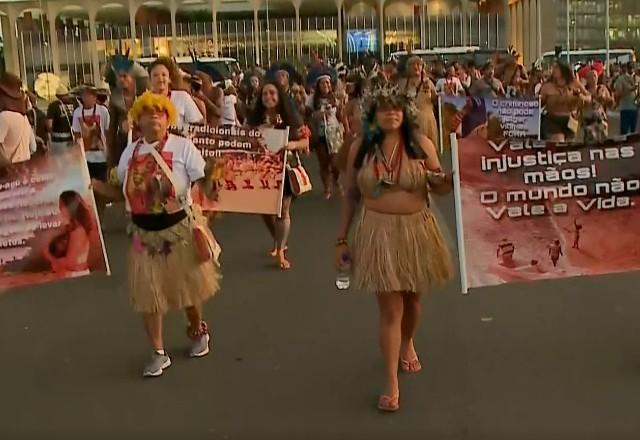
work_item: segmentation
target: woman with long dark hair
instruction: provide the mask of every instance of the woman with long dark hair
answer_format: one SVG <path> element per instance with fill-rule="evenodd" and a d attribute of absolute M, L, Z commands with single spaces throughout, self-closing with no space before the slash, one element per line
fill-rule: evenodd
<path fill-rule="evenodd" d="M 301 118 L 292 107 L 290 99 L 279 84 L 274 81 L 266 81 L 259 91 L 258 98 L 254 111 L 248 117 L 248 125 L 255 128 L 269 128 L 282 129 L 289 128 L 289 142 L 285 148 L 289 152 L 288 157 L 292 156 L 294 160 L 299 160 L 298 151 L 309 152 L 309 140 L 305 132 Z M 271 255 L 278 259 L 279 267 L 283 270 L 291 269 L 291 264 L 286 255 L 288 238 L 291 225 L 291 207 L 293 199 L 293 194 L 287 173 L 285 173 L 282 210 L 280 216 L 262 216 L 274 240 L 274 248 Z"/>
<path fill-rule="evenodd" d="M 578 111 L 581 106 L 591 101 L 591 97 L 584 87 L 576 80 L 569 66 L 558 61 L 554 66 L 550 80 L 543 85 L 540 92 L 541 98 L 541 103 L 544 108 L 541 124 L 541 134 L 544 139 L 558 142 L 562 142 L 573 139 L 578 130 Z"/>
<path fill-rule="evenodd" d="M 64 191 L 59 198 L 60 217 L 64 225 L 64 231 L 53 239 L 45 250 L 45 257 L 51 264 L 53 271 L 57 273 L 82 272 L 88 270 L 88 261 L 90 246 L 90 234 L 95 228 L 95 218 L 79 193 L 75 191 Z"/>
<path fill-rule="evenodd" d="M 333 194 L 334 187 L 338 185 L 339 171 L 334 159 L 342 146 L 344 129 L 341 124 L 342 116 L 342 107 L 333 90 L 331 75 L 322 75 L 317 78 L 308 111 L 311 116 L 312 146 L 316 153 L 319 161 L 321 177 L 323 182 L 325 198 L 330 199 Z"/>
<path fill-rule="evenodd" d="M 452 265 L 450 255 L 429 205 L 429 193 L 444 194 L 451 190 L 451 176 L 443 173 L 433 143 L 418 131 L 417 110 L 411 98 L 401 92 L 397 86 L 386 84 L 374 90 L 365 108 L 365 133 L 354 145 L 350 151 L 345 182 L 346 192 L 336 246 L 336 266 L 343 271 L 346 262 L 351 262 L 354 268 L 354 288 L 376 293 L 380 314 L 380 344 L 385 363 L 386 387 L 378 402 L 378 408 L 383 411 L 398 411 L 399 405 L 398 363 L 404 372 L 417 373 L 422 367 L 414 346 L 414 339 L 421 312 L 419 291 L 447 281 L 452 277 Z M 349 230 L 357 207 L 361 201 L 363 206 L 351 247 L 348 243 Z"/>

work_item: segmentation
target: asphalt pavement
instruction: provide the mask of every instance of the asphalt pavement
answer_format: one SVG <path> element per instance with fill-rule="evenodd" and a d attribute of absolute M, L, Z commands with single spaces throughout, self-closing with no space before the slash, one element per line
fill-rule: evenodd
<path fill-rule="evenodd" d="M 461 295 L 457 279 L 446 289 L 424 295 L 424 318 L 416 343 L 425 368 L 418 375 L 402 377 L 401 412 L 382 416 L 374 407 L 383 383 L 381 358 L 377 346 L 377 313 L 374 296 L 364 293 L 335 291 L 332 266 L 339 202 L 324 202 L 318 189 L 294 203 L 290 254 L 294 267 L 287 274 L 277 269 L 267 254 L 271 242 L 260 219 L 251 215 L 223 215 L 215 230 L 223 247 L 223 290 L 206 307 L 206 317 L 213 332 L 213 352 L 199 361 L 186 359 L 185 319 L 177 312 L 166 318 L 166 345 L 174 364 L 160 379 L 142 379 L 140 370 L 149 353 L 140 320 L 128 307 L 124 258 L 128 242 L 117 210 L 110 211 L 106 241 L 114 275 L 90 277 L 0 294 L 0 439 L 111 439 L 314 439 L 591 440 L 640 439 L 640 275 L 631 274 L 489 288 Z M 445 222 L 453 229 L 453 205 L 451 197 L 437 200 Z"/>

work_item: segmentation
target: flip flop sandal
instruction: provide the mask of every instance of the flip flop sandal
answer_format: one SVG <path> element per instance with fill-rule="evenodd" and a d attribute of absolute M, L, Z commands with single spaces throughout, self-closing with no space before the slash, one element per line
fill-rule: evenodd
<path fill-rule="evenodd" d="M 418 357 L 417 356 L 414 360 L 408 361 L 404 359 L 400 358 L 400 366 L 402 371 L 408 373 L 417 373 L 422 370 L 422 366 L 420 361 Z"/>

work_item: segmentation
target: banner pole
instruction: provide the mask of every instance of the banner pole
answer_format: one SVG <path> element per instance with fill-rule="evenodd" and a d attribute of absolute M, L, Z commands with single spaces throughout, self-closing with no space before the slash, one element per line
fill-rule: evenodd
<path fill-rule="evenodd" d="M 464 230 L 462 218 L 461 186 L 457 136 L 455 133 L 451 133 L 450 138 L 450 143 L 452 155 L 454 194 L 454 199 L 456 219 L 456 231 L 458 250 L 460 272 L 461 284 L 461 290 L 463 294 L 467 295 L 469 290 L 468 285 L 466 262 L 466 256 L 464 240 Z"/>
<path fill-rule="evenodd" d="M 538 97 L 539 107 L 538 127 L 538 141 L 542 140 L 541 139 L 541 122 L 543 114 L 542 109 L 541 98 L 540 96 Z"/>
<path fill-rule="evenodd" d="M 444 153 L 444 143 L 443 120 L 443 115 L 442 98 L 439 94 L 438 97 L 438 113 L 439 135 L 439 142 L 440 156 L 442 157 Z"/>

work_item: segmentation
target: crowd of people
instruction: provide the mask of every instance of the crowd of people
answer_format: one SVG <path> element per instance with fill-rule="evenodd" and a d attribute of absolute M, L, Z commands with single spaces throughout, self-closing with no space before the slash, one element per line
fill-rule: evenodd
<path fill-rule="evenodd" d="M 61 84 L 45 114 L 38 108 L 36 100 L 22 91 L 22 80 L 9 72 L 0 78 L 0 156 L 4 164 L 28 160 L 34 154 L 65 151 L 75 139 L 83 144 L 100 212 L 107 202 L 124 201 L 132 221 L 129 263 L 129 288 L 132 307 L 143 319 L 153 355 L 142 371 L 144 376 L 157 377 L 172 363 L 164 348 L 161 319 L 171 309 L 185 310 L 193 358 L 208 354 L 210 337 L 201 306 L 219 290 L 220 268 L 206 217 L 191 200 L 190 189 L 198 184 L 207 198 L 216 199 L 218 190 L 204 179 L 206 163 L 192 142 L 182 135 L 188 125 L 241 125 L 256 128 L 289 128 L 288 157 L 295 161 L 312 151 L 317 158 L 324 198 L 341 197 L 343 206 L 336 242 L 336 267 L 352 264 L 355 289 L 376 292 L 380 313 L 380 344 L 385 363 L 386 384 L 377 406 L 384 411 L 399 410 L 398 370 L 414 374 L 423 368 L 413 342 L 420 317 L 420 292 L 449 280 L 454 272 L 448 249 L 430 207 L 430 194 L 447 194 L 452 188 L 452 176 L 443 171 L 436 148 L 438 141 L 438 95 L 521 98 L 539 97 L 543 105 L 542 134 L 544 139 L 599 141 L 609 135 L 608 113 L 619 108 L 622 134 L 636 131 L 639 77 L 633 65 L 612 66 L 610 76 L 600 61 L 573 69 L 559 62 L 547 71 L 523 68 L 516 53 L 495 57 L 480 67 L 471 62 L 429 62 L 412 55 L 403 63 L 382 63 L 365 56 L 356 66 L 330 65 L 317 57 L 302 73 L 291 64 L 279 63 L 266 70 L 255 68 L 230 79 L 194 58 L 193 71 L 184 73 L 170 58 L 158 58 L 146 70 L 123 54 L 115 54 L 103 75 L 109 87 L 86 84 L 72 92 Z M 293 268 L 287 253 L 295 195 L 286 176 L 281 216 L 262 216 L 273 243 L 272 255 L 281 270 Z M 208 243 L 211 253 L 201 251 Z"/>

